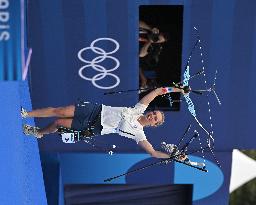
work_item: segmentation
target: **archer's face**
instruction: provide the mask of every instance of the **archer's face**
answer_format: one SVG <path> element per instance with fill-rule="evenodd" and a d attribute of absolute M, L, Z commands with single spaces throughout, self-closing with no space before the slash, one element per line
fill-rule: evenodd
<path fill-rule="evenodd" d="M 157 126 L 157 124 L 161 124 L 163 120 L 163 117 L 161 112 L 159 111 L 151 111 L 153 112 L 148 112 L 145 117 L 146 117 L 147 121 L 149 122 L 150 126 Z"/>

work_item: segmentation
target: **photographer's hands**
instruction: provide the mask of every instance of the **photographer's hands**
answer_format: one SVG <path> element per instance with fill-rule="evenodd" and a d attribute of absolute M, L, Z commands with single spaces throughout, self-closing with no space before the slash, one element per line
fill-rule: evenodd
<path fill-rule="evenodd" d="M 151 29 L 152 33 L 157 34 L 159 34 L 159 29 L 155 27 Z"/>

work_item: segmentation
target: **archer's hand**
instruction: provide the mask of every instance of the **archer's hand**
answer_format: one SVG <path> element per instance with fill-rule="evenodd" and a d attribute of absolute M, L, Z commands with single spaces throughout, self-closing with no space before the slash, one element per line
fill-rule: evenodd
<path fill-rule="evenodd" d="M 187 155 L 183 154 L 182 154 L 178 156 L 178 159 L 181 161 L 183 161 L 187 159 Z"/>
<path fill-rule="evenodd" d="M 188 86 L 181 86 L 178 88 L 183 95 L 187 95 L 191 90 L 192 89 Z M 185 88 L 187 89 L 184 89 Z"/>

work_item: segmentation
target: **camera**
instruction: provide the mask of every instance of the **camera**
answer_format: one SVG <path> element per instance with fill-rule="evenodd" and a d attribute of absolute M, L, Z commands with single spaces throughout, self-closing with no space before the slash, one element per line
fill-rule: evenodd
<path fill-rule="evenodd" d="M 152 40 L 155 44 L 158 40 L 159 42 L 159 33 L 154 33 L 152 32 L 148 34 L 148 39 Z"/>

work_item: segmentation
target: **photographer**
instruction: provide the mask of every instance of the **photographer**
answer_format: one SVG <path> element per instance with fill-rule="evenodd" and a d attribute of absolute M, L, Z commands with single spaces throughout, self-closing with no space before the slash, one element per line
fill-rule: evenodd
<path fill-rule="evenodd" d="M 139 34 L 140 50 L 139 54 L 140 60 L 140 73 L 139 71 L 140 79 L 140 88 L 142 89 L 154 87 L 157 85 L 156 76 L 156 72 L 158 65 L 159 61 L 159 57 L 161 53 L 163 48 L 162 44 L 166 42 L 167 38 L 165 34 L 159 32 L 159 28 L 151 27 L 143 21 L 139 21 Z"/>
<path fill-rule="evenodd" d="M 141 49 L 140 50 L 139 57 L 142 58 L 148 55 L 148 54 L 152 54 L 153 59 L 154 58 L 158 58 L 162 49 L 162 45 L 161 44 L 166 42 L 167 40 L 168 39 L 166 34 L 162 33 L 160 33 L 158 28 L 152 28 L 147 24 L 143 21 L 140 21 L 139 24 L 139 40 Z"/>
<path fill-rule="evenodd" d="M 167 37 L 166 34 L 162 33 L 160 33 L 159 29 L 154 27 L 153 28 L 151 27 L 143 21 L 140 21 L 139 24 L 139 36 L 140 36 L 139 40 L 140 42 L 151 43 L 163 43 L 167 41 Z"/>

